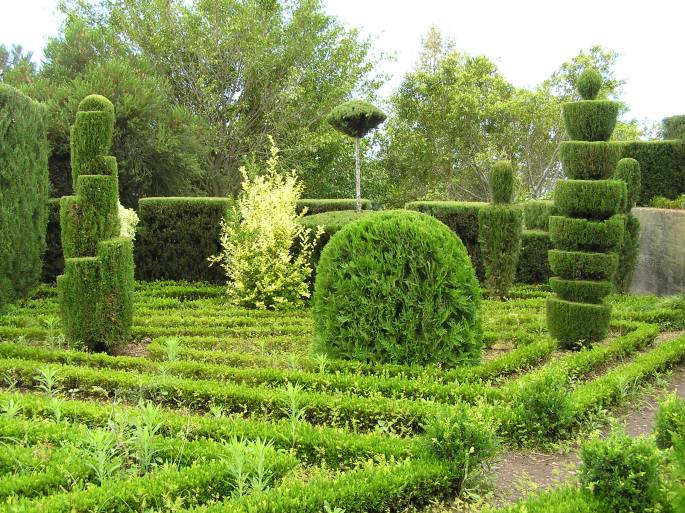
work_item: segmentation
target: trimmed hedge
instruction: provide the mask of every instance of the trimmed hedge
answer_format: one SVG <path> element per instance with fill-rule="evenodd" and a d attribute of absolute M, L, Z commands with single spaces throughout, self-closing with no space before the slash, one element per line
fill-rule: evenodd
<path fill-rule="evenodd" d="M 496 297 L 502 297 L 506 296 L 515 279 L 521 246 L 521 241 L 523 221 L 523 214 L 521 209 L 500 203 L 479 210 L 479 243 L 485 271 L 485 283 L 490 293 Z"/>
<path fill-rule="evenodd" d="M 482 318 L 479 286 L 464 246 L 445 225 L 428 215 L 407 211 L 388 211 L 363 218 L 342 228 L 323 250 L 317 271 L 313 301 L 315 346 L 332 357 L 394 363 L 424 363 L 438 362 L 448 367 L 479 360 L 482 343 Z"/>
<path fill-rule="evenodd" d="M 483 281 L 485 274 L 478 243 L 478 212 L 489 204 L 482 202 L 433 201 L 417 201 L 405 204 L 405 209 L 418 211 L 432 216 L 439 220 L 446 225 L 457 235 L 464 245 L 472 262 L 478 278 Z"/>
<path fill-rule="evenodd" d="M 612 291 L 612 283 L 609 281 L 569 280 L 564 280 L 556 277 L 552 277 L 549 282 L 551 288 L 562 300 L 586 303 L 598 303 Z"/>
<path fill-rule="evenodd" d="M 592 252 L 617 251 L 621 246 L 623 241 L 625 225 L 624 215 L 616 215 L 604 221 L 591 221 L 584 219 L 556 216 L 550 216 L 550 235 L 552 243 L 557 249 L 569 251 L 588 251 Z"/>
<path fill-rule="evenodd" d="M 572 140 L 589 141 L 607 141 L 610 137 L 614 129 L 619 111 L 620 103 L 618 102 L 606 100 L 583 100 L 581 101 L 564 103 L 562 107 L 564 120 L 567 132 Z"/>
<path fill-rule="evenodd" d="M 639 197 L 639 205 L 647 205 L 652 197 L 661 196 L 670 199 L 674 199 L 679 195 L 685 193 L 685 141 L 674 141 L 634 142 L 624 143 L 622 157 L 633 158 L 639 162 L 641 170 L 641 191 Z"/>
<path fill-rule="evenodd" d="M 623 213 L 626 205 L 627 187 L 623 180 L 559 180 L 554 191 L 554 198 L 555 204 L 561 215 L 574 218 L 599 219 L 605 219 L 619 213 Z"/>
<path fill-rule="evenodd" d="M 529 200 L 521 204 L 524 212 L 524 225 L 527 230 L 539 230 L 548 231 L 549 227 L 549 216 L 558 214 L 553 201 L 547 200 Z"/>
<path fill-rule="evenodd" d="M 521 283 L 530 284 L 540 284 L 547 283 L 551 273 L 548 260 L 548 251 L 552 249 L 550 237 L 548 231 L 536 230 L 523 230 L 521 240 L 521 247 L 516 274 L 516 281 Z"/>
<path fill-rule="evenodd" d="M 621 156 L 623 149 L 622 143 L 607 143 L 603 141 L 565 141 L 560 144 L 560 158 L 565 173 L 570 179 L 587 180 L 603 180 L 611 177 Z"/>
<path fill-rule="evenodd" d="M 44 107 L 8 85 L 0 84 L 0 311 L 8 301 L 26 295 L 40 280 L 42 265 L 42 256 L 45 250 L 45 239 L 48 216 L 47 206 L 48 190 L 48 147 L 46 121 L 46 111 Z"/>
<path fill-rule="evenodd" d="M 611 313 L 610 305 L 566 301 L 555 297 L 548 297 L 546 306 L 547 310 L 547 324 L 550 335 L 559 341 L 560 347 L 567 348 L 574 348 L 580 346 L 586 346 L 596 341 L 606 339 Z"/>
<path fill-rule="evenodd" d="M 115 157 L 106 155 L 111 145 L 115 119 L 113 106 L 107 98 L 97 95 L 89 95 L 81 101 L 71 133 L 72 173 L 76 195 L 63 197 L 60 201 L 60 222 L 65 263 L 65 273 L 57 278 L 62 322 L 66 338 L 71 341 L 78 341 L 95 350 L 109 349 L 130 337 L 133 315 L 134 268 L 132 240 L 118 237 L 120 229 L 117 163 Z"/>
<path fill-rule="evenodd" d="M 138 213 L 140 220 L 136 235 L 136 277 L 141 280 L 172 280 L 205 281 L 217 283 L 225 283 L 225 276 L 218 266 L 209 267 L 208 257 L 219 253 L 220 247 L 221 220 L 227 216 L 233 203 L 231 198 L 193 197 L 156 197 L 139 200 Z"/>
<path fill-rule="evenodd" d="M 548 255 L 551 272 L 562 279 L 573 280 L 612 280 L 618 265 L 618 256 L 614 253 L 595 253 L 572 251 L 563 251 L 554 249 L 549 251 Z"/>
<path fill-rule="evenodd" d="M 297 203 L 297 210 L 299 214 L 306 206 L 307 210 L 305 216 L 309 216 L 332 211 L 339 211 L 356 210 L 356 199 L 300 199 Z M 374 208 L 372 201 L 367 199 L 361 199 L 361 206 L 362 210 L 370 210 Z"/>

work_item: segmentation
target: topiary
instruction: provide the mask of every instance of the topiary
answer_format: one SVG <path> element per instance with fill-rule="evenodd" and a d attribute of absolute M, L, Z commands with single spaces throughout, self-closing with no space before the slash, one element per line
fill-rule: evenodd
<path fill-rule="evenodd" d="M 463 245 L 448 227 L 428 215 L 409 211 L 387 211 L 364 217 L 345 226 L 333 236 L 323 250 L 317 269 L 313 300 L 315 348 L 333 357 L 388 363 L 416 364 L 439 363 L 449 367 L 479 361 L 482 347 L 482 321 L 480 291 L 471 262 Z"/>
<path fill-rule="evenodd" d="M 510 205 L 513 197 L 513 186 L 514 182 L 511 162 L 502 161 L 495 164 L 489 176 L 490 188 L 494 204 L 481 209 L 478 213 L 479 229 L 479 245 L 485 269 L 485 283 L 493 297 L 504 297 L 515 280 L 517 267 L 520 251 L 523 226 L 523 212 L 521 208 Z"/>
<path fill-rule="evenodd" d="M 353 137 L 355 142 L 355 179 L 356 201 L 356 210 L 361 212 L 361 179 L 360 156 L 360 139 L 382 123 L 388 117 L 380 109 L 367 102 L 356 100 L 352 100 L 344 103 L 334 108 L 326 117 L 327 121 L 332 127 L 348 136 Z"/>
<path fill-rule="evenodd" d="M 106 155 L 111 146 L 114 127 L 114 110 L 110 101 L 103 96 L 90 95 L 80 103 L 71 135 L 71 164 L 75 195 L 63 197 L 60 202 L 60 219 L 62 244 L 65 261 L 65 273 L 57 278 L 62 320 L 67 340 L 84 342 L 89 348 L 97 350 L 110 349 L 130 336 L 133 312 L 133 247 L 131 239 L 120 237 L 119 202 L 117 165 L 115 157 Z"/>
<path fill-rule="evenodd" d="M 616 122 L 619 106 L 618 102 L 595 100 L 602 84 L 601 75 L 594 69 L 583 71 L 576 84 L 583 101 L 564 103 L 563 114 L 566 128 L 571 139 L 580 139 L 562 144 L 561 155 L 564 170 L 572 179 L 559 181 L 554 194 L 555 206 L 559 215 L 549 217 L 550 240 L 555 249 L 549 252 L 550 269 L 557 275 L 550 280 L 550 285 L 557 296 L 549 297 L 546 305 L 548 330 L 563 348 L 576 348 L 605 338 L 608 331 L 612 308 L 603 301 L 609 293 L 619 261 L 617 253 L 624 247 L 626 228 L 627 184 L 622 180 L 610 180 L 621 151 L 620 146 L 608 142 Z"/>
<path fill-rule="evenodd" d="M 577 79 L 576 86 L 579 93 L 584 100 L 595 100 L 601 88 L 603 81 L 601 74 L 595 68 L 588 68 L 581 73 Z"/>
<path fill-rule="evenodd" d="M 507 161 L 497 161 L 494 165 L 491 171 L 489 179 L 489 186 L 492 198 L 493 204 L 509 204 L 513 202 L 514 188 L 514 177 L 511 162 Z"/>

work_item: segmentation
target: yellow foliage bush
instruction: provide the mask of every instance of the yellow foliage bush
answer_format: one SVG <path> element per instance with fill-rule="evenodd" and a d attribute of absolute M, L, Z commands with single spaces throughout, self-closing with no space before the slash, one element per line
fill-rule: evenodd
<path fill-rule="evenodd" d="M 321 226 L 315 233 L 298 222 L 305 212 L 297 213 L 296 206 L 304 188 L 293 171 L 281 174 L 278 170 L 278 150 L 272 142 L 271 153 L 264 173 L 252 175 L 243 167 L 241 171 L 243 178 L 242 190 L 228 220 L 223 220 L 220 241 L 223 250 L 217 255 L 210 257 L 210 262 L 220 264 L 228 279 L 228 294 L 233 303 L 241 306 L 265 309 L 279 309 L 301 305 L 310 295 L 308 280 L 312 272 L 310 257 L 317 241 L 323 230 Z"/>

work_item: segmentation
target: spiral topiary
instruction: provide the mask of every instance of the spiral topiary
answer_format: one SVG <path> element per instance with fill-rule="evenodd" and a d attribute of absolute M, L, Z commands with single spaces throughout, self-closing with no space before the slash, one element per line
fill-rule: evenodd
<path fill-rule="evenodd" d="M 65 261 L 65 273 L 57 278 L 62 320 L 67 340 L 83 342 L 90 348 L 96 350 L 110 349 L 130 336 L 133 310 L 133 248 L 131 239 L 119 237 L 120 225 L 118 210 L 119 202 L 117 163 L 115 157 L 107 155 L 111 146 L 115 121 L 113 105 L 106 97 L 91 94 L 80 103 L 71 135 L 71 165 L 75 196 L 64 196 L 60 202 L 61 237 Z"/>
<path fill-rule="evenodd" d="M 323 250 L 318 264 L 313 298 L 315 349 L 336 358 L 355 359 L 385 363 L 420 364 L 436 363 L 451 366 L 479 361 L 482 347 L 481 302 L 479 285 L 466 250 L 459 239 L 447 226 L 430 216 L 413 211 L 387 211 L 364 217 L 345 226 L 333 236 Z"/>
<path fill-rule="evenodd" d="M 595 99 L 602 84 L 600 74 L 595 70 L 587 70 L 578 78 L 577 89 L 584 100 L 565 104 L 563 110 L 566 127 L 571 138 L 576 140 L 563 143 L 560 153 L 564 170 L 572 179 L 559 181 L 554 196 L 555 206 L 559 215 L 549 217 L 550 238 L 555 249 L 549 252 L 550 268 L 556 276 L 550 279 L 550 286 L 556 295 L 547 299 L 547 323 L 550 334 L 558 339 L 561 347 L 572 348 L 590 344 L 606 337 L 612 310 L 603 300 L 611 291 L 626 231 L 626 209 L 629 202 L 626 183 L 621 176 L 611 179 L 621 151 L 617 145 L 607 142 L 615 125 L 619 103 Z"/>

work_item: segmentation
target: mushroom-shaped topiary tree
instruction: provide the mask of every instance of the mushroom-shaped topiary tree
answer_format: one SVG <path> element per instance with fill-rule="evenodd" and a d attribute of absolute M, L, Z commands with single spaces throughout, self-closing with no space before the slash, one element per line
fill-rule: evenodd
<path fill-rule="evenodd" d="M 362 101 L 355 100 L 346 102 L 334 108 L 327 117 L 327 121 L 332 127 L 348 136 L 353 137 L 355 142 L 355 175 L 356 197 L 356 210 L 361 212 L 361 179 L 360 156 L 360 139 L 382 123 L 386 119 L 386 115 L 379 109 L 370 103 Z"/>

